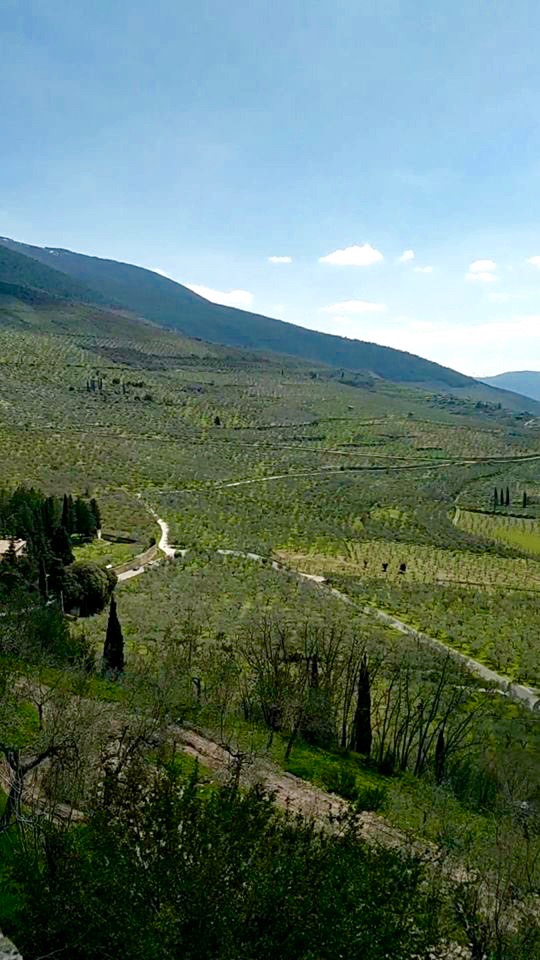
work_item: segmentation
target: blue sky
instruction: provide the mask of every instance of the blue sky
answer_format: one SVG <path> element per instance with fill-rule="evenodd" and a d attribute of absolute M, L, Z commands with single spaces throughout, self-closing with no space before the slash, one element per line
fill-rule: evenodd
<path fill-rule="evenodd" d="M 2 0 L 0 30 L 2 123 L 0 233 L 30 243 L 61 246 L 155 268 L 218 299 L 318 329 L 401 347 L 475 375 L 510 369 L 540 369 L 540 57 L 540 5 L 535 2 L 404 0 L 129 0 Z"/>

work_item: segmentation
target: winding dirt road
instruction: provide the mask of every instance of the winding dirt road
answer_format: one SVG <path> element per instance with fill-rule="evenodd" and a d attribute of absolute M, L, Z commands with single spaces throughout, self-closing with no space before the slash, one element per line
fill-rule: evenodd
<path fill-rule="evenodd" d="M 540 692 L 531 687 L 513 682 L 480 662 L 461 653 L 453 647 L 442 641 L 412 627 L 395 616 L 377 608 L 355 603 L 350 597 L 329 585 L 325 577 L 315 574 L 310 574 L 289 568 L 275 560 L 256 553 L 230 549 L 216 549 L 218 554 L 224 556 L 234 556 L 267 565 L 274 569 L 313 583 L 348 605 L 414 639 L 419 643 L 450 655 L 474 674 L 489 684 L 499 688 L 502 694 L 536 712 L 540 715 Z M 156 514 L 154 510 L 148 508 L 158 523 L 162 532 L 159 547 L 167 557 L 184 556 L 189 551 L 171 547 L 168 540 L 169 530 L 168 524 Z M 144 567 L 137 572 L 144 573 Z"/>

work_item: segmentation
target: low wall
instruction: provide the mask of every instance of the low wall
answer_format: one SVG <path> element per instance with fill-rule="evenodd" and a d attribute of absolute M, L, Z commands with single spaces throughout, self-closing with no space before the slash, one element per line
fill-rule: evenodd
<path fill-rule="evenodd" d="M 114 571 L 117 575 L 144 566 L 154 560 L 158 554 L 158 546 L 154 544 L 148 550 L 141 554 L 122 564 L 113 567 Z"/>

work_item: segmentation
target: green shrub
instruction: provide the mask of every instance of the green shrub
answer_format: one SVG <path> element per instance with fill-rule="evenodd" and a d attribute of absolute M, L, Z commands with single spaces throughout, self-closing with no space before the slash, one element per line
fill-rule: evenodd
<path fill-rule="evenodd" d="M 358 791 L 356 777 L 354 773 L 350 768 L 340 765 L 329 765 L 323 774 L 324 785 L 330 792 L 335 793 L 347 800 L 354 801 L 358 798 Z"/>
<path fill-rule="evenodd" d="M 358 811 L 379 811 L 384 807 L 387 797 L 387 787 L 374 785 L 361 788 L 356 791 L 355 808 Z"/>

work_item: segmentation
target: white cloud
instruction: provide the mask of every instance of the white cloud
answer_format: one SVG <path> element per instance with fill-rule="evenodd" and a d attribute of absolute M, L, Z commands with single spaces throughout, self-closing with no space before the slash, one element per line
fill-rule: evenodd
<path fill-rule="evenodd" d="M 479 259 L 470 263 L 468 270 L 470 274 L 493 272 L 497 269 L 496 263 L 490 259 Z"/>
<path fill-rule="evenodd" d="M 406 249 L 401 255 L 398 259 L 398 262 L 404 263 L 409 262 L 415 259 L 415 252 L 411 249 Z"/>
<path fill-rule="evenodd" d="M 533 256 L 529 258 L 528 258 L 526 262 L 531 265 L 535 266 L 536 267 L 540 267 L 540 256 Z"/>
<path fill-rule="evenodd" d="M 227 291 L 221 291 L 202 285 L 187 283 L 185 285 L 194 292 L 212 302 L 223 305 L 247 309 L 252 305 L 254 297 L 252 293 L 248 291 L 240 289 L 235 289 Z"/>
<path fill-rule="evenodd" d="M 361 245 L 355 245 L 334 251 L 327 255 L 319 258 L 319 262 L 332 265 L 345 266 L 356 266 L 365 267 L 384 260 L 383 254 L 368 243 Z"/>
<path fill-rule="evenodd" d="M 513 315 L 509 318 L 469 325 L 446 322 L 417 320 L 410 316 L 358 317 L 350 316 L 319 317 L 304 325 L 325 332 L 384 345 L 422 356 L 473 376 L 482 376 L 513 369 L 540 369 L 540 315 Z"/>
<path fill-rule="evenodd" d="M 385 312 L 386 308 L 385 304 L 360 300 L 348 300 L 329 305 L 321 308 L 322 312 L 334 314 L 359 314 L 380 313 Z"/>
<path fill-rule="evenodd" d="M 152 267 L 152 272 L 156 273 L 168 279 L 174 280 L 174 278 L 170 276 L 167 272 L 157 267 Z M 178 281 L 173 281 L 176 282 Z"/>
<path fill-rule="evenodd" d="M 494 260 L 488 259 L 479 259 L 470 263 L 466 277 L 467 280 L 480 282 L 483 283 L 490 283 L 496 281 L 495 273 L 497 266 Z"/>
<path fill-rule="evenodd" d="M 420 273 L 427 274 L 431 274 L 433 271 L 433 266 L 419 266 L 414 268 L 415 272 Z"/>
<path fill-rule="evenodd" d="M 275 264 L 288 264 L 292 263 L 292 258 L 289 256 L 271 256 L 267 258 L 269 262 Z"/>

